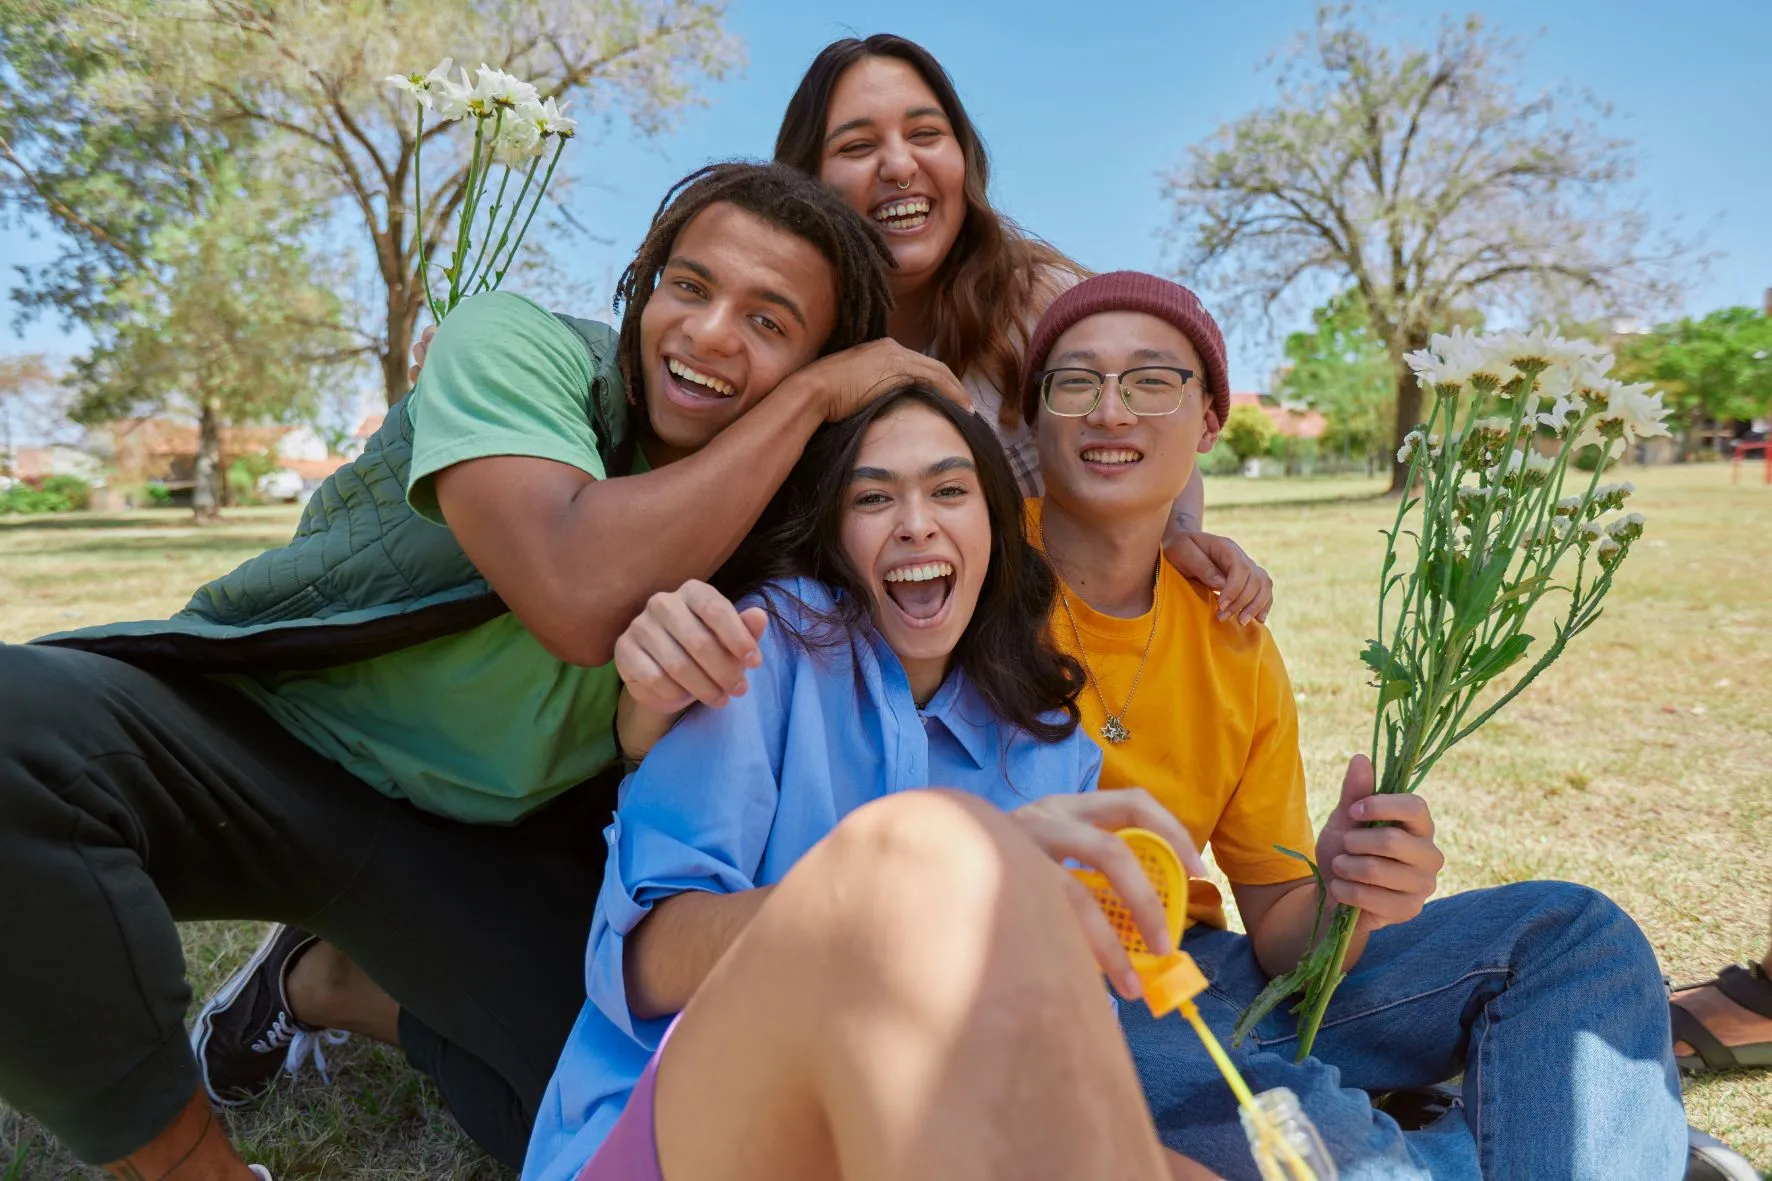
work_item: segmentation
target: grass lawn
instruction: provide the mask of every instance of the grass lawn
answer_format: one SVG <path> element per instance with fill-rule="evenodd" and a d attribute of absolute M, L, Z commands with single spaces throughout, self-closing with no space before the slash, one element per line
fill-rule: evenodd
<path fill-rule="evenodd" d="M 1599 624 L 1497 721 L 1441 764 L 1429 789 L 1447 859 L 1443 893 L 1531 878 L 1560 878 L 1588 883 L 1612 895 L 1644 926 L 1669 973 L 1682 982 L 1764 954 L 1772 895 L 1772 607 L 1772 487 L 1730 484 L 1724 466 L 1631 470 L 1650 529 Z M 1367 745 L 1371 702 L 1356 654 L 1369 629 L 1380 529 L 1395 509 L 1371 498 L 1376 485 L 1360 479 L 1257 481 L 1209 479 L 1211 526 L 1240 540 L 1276 576 L 1278 603 L 1271 620 L 1293 672 L 1316 816 L 1328 811 L 1347 756 Z M 225 527 L 195 530 L 180 513 L 0 521 L 0 642 L 113 619 L 154 617 L 175 611 L 198 583 L 288 535 L 292 512 L 236 512 Z M 428 1089 L 390 1055 L 352 1044 L 335 1055 L 332 1088 L 312 1079 L 278 1091 L 268 1106 L 229 1121 L 248 1158 L 266 1162 L 280 1178 L 501 1177 L 452 1128 Z M 1772 1170 L 1772 1071 L 1686 1082 L 1689 1117 Z M 252 950 L 259 929 L 242 923 L 210 923 L 185 929 L 192 987 L 201 995 Z M 82 1176 L 33 1126 L 0 1109 L 0 1179 Z"/>

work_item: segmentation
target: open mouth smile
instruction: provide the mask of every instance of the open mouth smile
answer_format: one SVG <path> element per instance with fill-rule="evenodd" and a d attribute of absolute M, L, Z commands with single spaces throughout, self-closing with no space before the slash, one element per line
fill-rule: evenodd
<path fill-rule="evenodd" d="M 950 608 L 955 581 L 954 565 L 944 560 L 930 560 L 896 567 L 884 574 L 885 598 L 894 608 L 905 626 L 915 629 L 933 628 L 940 625 L 946 618 Z"/>
<path fill-rule="evenodd" d="M 676 400 L 693 404 L 697 402 L 722 401 L 734 397 L 738 392 L 737 386 L 723 379 L 703 372 L 674 357 L 666 357 L 666 366 L 669 385 L 677 396 Z"/>
<path fill-rule="evenodd" d="M 876 207 L 870 215 L 879 228 L 889 233 L 909 233 L 921 228 L 928 222 L 932 204 L 926 196 L 895 199 Z"/>

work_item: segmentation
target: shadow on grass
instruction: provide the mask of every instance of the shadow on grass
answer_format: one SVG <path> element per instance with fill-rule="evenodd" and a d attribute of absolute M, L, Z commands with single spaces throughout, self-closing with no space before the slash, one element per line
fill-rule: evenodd
<path fill-rule="evenodd" d="M 221 521 L 214 526 L 199 526 L 187 510 L 110 515 L 79 513 L 53 513 L 0 515 L 0 536 L 11 530 L 28 531 L 45 531 L 198 528 L 224 530 L 245 527 L 283 527 L 286 518 L 291 531 L 298 514 L 294 509 L 276 508 L 226 511 Z"/>
<path fill-rule="evenodd" d="M 155 529 L 197 527 L 190 513 L 170 512 L 163 517 L 117 516 L 91 516 L 83 514 L 61 514 L 53 513 L 0 516 L 0 532 L 11 530 L 29 531 L 103 530 L 126 529 Z"/>
<path fill-rule="evenodd" d="M 284 539 L 276 534 L 256 535 L 241 533 L 232 535 L 155 538 L 119 538 L 114 540 L 23 548 L 8 548 L 4 552 L 7 557 L 31 557 L 53 559 L 58 557 L 83 556 L 130 558 L 158 554 L 208 554 L 235 552 L 247 554 L 281 545 Z"/>
<path fill-rule="evenodd" d="M 1300 496 L 1277 499 L 1208 504 L 1209 509 L 1215 513 L 1225 513 L 1276 508 L 1294 508 L 1325 507 L 1372 504 L 1386 501 L 1395 502 L 1398 495 L 1387 490 L 1376 492 L 1354 492 L 1323 496 Z"/>

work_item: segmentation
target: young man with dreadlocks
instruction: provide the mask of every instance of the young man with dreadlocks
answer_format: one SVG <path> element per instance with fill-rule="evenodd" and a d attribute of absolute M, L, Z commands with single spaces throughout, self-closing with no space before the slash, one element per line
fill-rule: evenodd
<path fill-rule="evenodd" d="M 653 594 L 712 574 L 750 528 L 814 430 L 908 378 L 966 398 L 944 366 L 886 341 L 889 255 L 866 221 L 816 181 L 779 166 L 724 164 L 698 171 L 668 195 L 618 291 L 625 315 L 617 328 L 553 315 L 515 294 L 479 295 L 448 318 L 415 393 L 394 407 L 362 456 L 325 482 L 289 543 L 209 584 L 173 619 L 107 626 L 0 649 L 0 898 L 0 1002 L 11 1016 L 0 1044 L 0 1102 L 38 1118 L 76 1154 L 123 1177 L 194 1181 L 256 1177 L 215 1125 L 210 1103 L 243 1103 L 317 1047 L 321 1030 L 351 1030 L 397 1046 L 436 1083 L 467 1131 L 498 1159 L 519 1164 L 539 1098 L 583 998 L 581 960 L 599 884 L 618 771 L 612 644 Z M 189 996 L 176 922 L 227 917 L 286 922 L 203 1009 L 190 1042 L 182 1024 Z"/>

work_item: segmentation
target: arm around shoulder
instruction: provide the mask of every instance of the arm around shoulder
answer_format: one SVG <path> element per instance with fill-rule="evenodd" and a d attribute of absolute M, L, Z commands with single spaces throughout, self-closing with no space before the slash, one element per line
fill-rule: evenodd
<path fill-rule="evenodd" d="M 761 513 L 821 419 L 816 388 L 797 381 L 797 374 L 694 454 L 647 473 L 600 478 L 603 473 L 549 458 L 507 454 L 462 461 L 436 474 L 436 498 L 442 514 L 469 558 L 549 652 L 570 663 L 599 666 L 612 658 L 616 640 L 653 595 L 711 575 L 730 554 Z"/>

